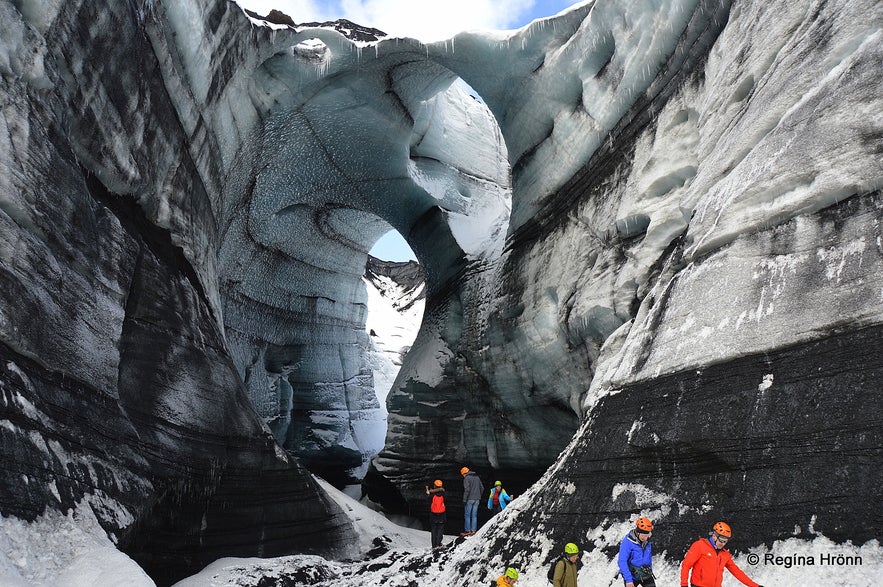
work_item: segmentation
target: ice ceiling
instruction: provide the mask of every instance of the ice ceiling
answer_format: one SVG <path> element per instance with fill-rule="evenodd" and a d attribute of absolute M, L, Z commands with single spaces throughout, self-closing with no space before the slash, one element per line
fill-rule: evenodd
<path fill-rule="evenodd" d="M 578 168 L 629 106 L 627 99 L 608 102 L 601 96 L 614 92 L 611 82 L 595 75 L 601 70 L 621 67 L 612 59 L 615 17 L 598 14 L 599 31 L 568 44 L 589 9 L 584 6 L 562 17 L 537 22 L 516 33 L 504 35 L 462 34 L 451 40 L 427 45 L 406 39 L 389 39 L 370 44 L 354 42 L 328 27 L 270 32 L 271 46 L 258 55 L 253 71 L 242 67 L 241 82 L 228 85 L 213 125 L 222 149 L 240 149 L 225 156 L 231 169 L 224 186 L 225 220 L 219 262 L 227 337 L 252 399 L 283 444 L 309 463 L 328 462 L 330 451 L 338 462 L 356 465 L 357 456 L 372 453 L 352 422 L 376 417 L 359 324 L 364 321 L 365 296 L 360 279 L 366 250 L 391 226 L 404 235 L 424 267 L 430 299 L 444 300 L 460 288 L 463 274 L 501 265 L 505 238 Z M 651 39 L 640 44 L 650 57 L 640 63 L 622 64 L 629 86 L 615 91 L 638 93 L 675 41 Z M 197 44 L 183 66 L 201 69 L 202 50 Z M 545 445 L 542 461 L 559 448 L 565 435 Z M 684 26 L 684 8 L 673 8 L 675 26 Z M 524 196 L 512 208 L 512 180 Z M 576 57 L 591 48 L 594 58 L 587 64 Z M 477 99 L 462 79 L 482 95 Z M 574 415 L 565 424 L 574 428 Z"/>
<path fill-rule="evenodd" d="M 361 280 L 367 251 L 391 226 L 404 234 L 425 268 L 428 289 L 438 293 L 468 261 L 499 257 L 510 211 L 509 167 L 503 138 L 491 113 L 450 70 L 427 59 L 412 40 L 361 49 L 334 31 L 317 29 L 299 35 L 257 67 L 249 80 L 248 106 L 231 106 L 232 112 L 247 111 L 256 101 L 262 121 L 259 131 L 252 132 L 242 168 L 234 160 L 232 172 L 250 179 L 227 183 L 224 200 L 231 203 L 220 255 L 220 276 L 225 295 L 225 326 L 253 400 L 282 443 L 305 459 L 354 466 L 383 447 L 370 447 L 354 422 L 379 418 L 370 370 L 366 367 L 364 325 L 367 297 Z"/>

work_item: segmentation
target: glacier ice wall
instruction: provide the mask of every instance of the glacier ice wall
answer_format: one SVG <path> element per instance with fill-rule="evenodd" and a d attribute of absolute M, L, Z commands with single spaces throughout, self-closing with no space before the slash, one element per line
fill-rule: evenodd
<path fill-rule="evenodd" d="M 464 75 L 497 115 L 513 161 L 513 209 L 506 249 L 494 280 L 500 297 L 483 308 L 480 342 L 451 354 L 468 356 L 472 372 L 516 380 L 509 394 L 502 378 L 491 384 L 490 404 L 519 439 L 532 433 L 513 398 L 553 396 L 585 414 L 577 434 L 538 483 L 494 523 L 475 561 L 512 564 L 550 554 L 533 552 L 537 535 L 603 549 L 623 535 L 639 513 L 657 520 L 656 545 L 674 557 L 715 519 L 728 519 L 741 528 L 739 547 L 817 533 L 858 543 L 872 539 L 879 523 L 880 477 L 871 464 L 881 452 L 883 269 L 880 67 L 881 6 L 871 2 L 733 3 L 595 3 L 568 42 L 536 60 L 526 76 L 544 90 L 514 94 Z M 497 477 L 507 473 L 491 443 L 470 442 L 467 424 L 466 449 L 456 456 Z M 567 108 L 548 106 L 547 93 L 570 96 Z M 402 476 L 413 469 L 391 459 L 379 463 Z M 457 39 L 457 58 L 466 61 L 467 36 Z M 533 129 L 514 115 L 530 110 Z"/>
<path fill-rule="evenodd" d="M 290 452 L 311 466 L 358 467 L 365 452 L 361 424 L 378 412 L 366 356 L 364 267 L 371 244 L 391 226 L 405 236 L 426 270 L 425 320 L 388 398 L 389 431 L 368 483 L 421 512 L 426 478 L 441 477 L 454 489 L 462 464 L 502 480 L 519 495 L 485 548 L 517 564 L 538 532 L 592 546 L 640 512 L 659 520 L 657 540 L 675 550 L 714 517 L 727 517 L 756 543 L 817 530 L 839 540 L 864 540 L 879 528 L 880 477 L 883 286 L 880 87 L 881 7 L 869 0 L 615 2 L 598 0 L 511 33 L 467 33 L 427 46 L 407 39 L 354 42 L 331 28 L 255 27 L 234 3 L 210 0 L 46 3 L 0 0 L 2 103 L 0 119 L 0 346 L 2 513 L 27 518 L 87 501 L 104 527 L 156 577 L 167 581 L 222 555 L 316 550 L 344 555 L 351 529 Z M 461 88 L 458 76 L 482 96 L 477 101 Z"/>

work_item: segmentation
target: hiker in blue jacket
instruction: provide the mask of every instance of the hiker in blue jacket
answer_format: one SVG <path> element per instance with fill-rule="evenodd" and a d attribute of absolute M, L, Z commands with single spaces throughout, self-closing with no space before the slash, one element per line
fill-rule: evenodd
<path fill-rule="evenodd" d="M 501 512 L 508 504 L 512 499 L 502 487 L 501 481 L 495 481 L 494 486 L 490 491 L 487 504 L 488 509 L 492 511 L 492 515 Z"/>
<path fill-rule="evenodd" d="M 652 521 L 645 517 L 641 517 L 636 520 L 636 527 L 625 536 L 620 545 L 618 560 L 619 569 L 624 581 L 625 587 L 634 587 L 638 585 L 645 587 L 655 587 L 655 578 L 652 571 L 652 547 L 650 543 L 650 538 L 653 527 Z"/>

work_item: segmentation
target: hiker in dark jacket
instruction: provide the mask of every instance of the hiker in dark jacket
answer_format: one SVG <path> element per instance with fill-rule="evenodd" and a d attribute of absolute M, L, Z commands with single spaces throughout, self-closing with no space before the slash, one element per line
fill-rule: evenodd
<path fill-rule="evenodd" d="M 618 566 L 626 587 L 634 587 L 638 585 L 645 587 L 655 587 L 655 580 L 652 570 L 652 547 L 650 543 L 650 538 L 653 527 L 652 521 L 645 517 L 641 517 L 636 520 L 636 526 L 625 536 L 620 545 L 618 560 Z"/>
<path fill-rule="evenodd" d="M 464 492 L 463 496 L 464 508 L 464 530 L 460 536 L 466 536 L 475 534 L 477 530 L 477 520 L 478 504 L 483 494 L 483 486 L 479 477 L 476 473 L 469 470 L 468 467 L 463 467 L 460 471 L 464 481 Z"/>

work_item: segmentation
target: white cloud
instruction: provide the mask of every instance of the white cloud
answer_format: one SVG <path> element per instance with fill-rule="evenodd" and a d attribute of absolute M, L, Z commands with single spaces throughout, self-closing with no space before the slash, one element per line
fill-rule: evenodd
<path fill-rule="evenodd" d="M 379 29 L 393 36 L 410 36 L 426 42 L 449 38 L 458 32 L 477 29 L 490 30 L 518 28 L 531 18 L 531 13 L 537 4 L 537 0 L 344 0 L 338 2 L 316 2 L 309 0 L 236 0 L 240 5 L 263 15 L 275 8 L 289 15 L 296 22 L 324 21 L 345 18 L 362 25 Z"/>

